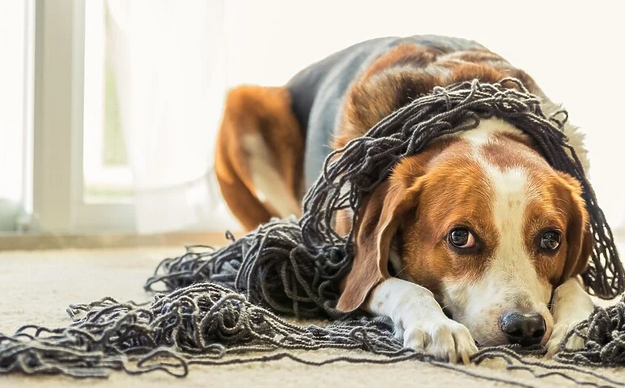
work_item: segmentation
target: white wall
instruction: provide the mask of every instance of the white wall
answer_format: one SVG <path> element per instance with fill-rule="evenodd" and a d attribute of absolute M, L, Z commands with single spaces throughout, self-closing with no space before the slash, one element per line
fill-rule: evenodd
<path fill-rule="evenodd" d="M 380 1 L 349 1 L 227 0 L 226 7 L 228 82 L 231 86 L 241 83 L 280 85 L 305 66 L 351 44 L 370 38 L 393 35 L 435 34 L 459 36 L 476 40 L 503 56 L 515 65 L 528 71 L 552 100 L 564 103 L 572 120 L 586 132 L 592 165 L 591 176 L 601 204 L 613 226 L 625 222 L 625 171 L 619 166 L 625 163 L 625 124 L 619 113 L 625 110 L 625 77 L 620 75 L 623 68 L 625 27 L 621 1 L 576 2 L 572 1 L 407 1 L 388 0 Z"/>

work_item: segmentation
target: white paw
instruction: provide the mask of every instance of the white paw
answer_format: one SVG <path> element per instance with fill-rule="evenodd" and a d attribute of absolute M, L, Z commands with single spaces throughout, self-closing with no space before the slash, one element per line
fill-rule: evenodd
<path fill-rule="evenodd" d="M 395 332 L 397 337 L 403 334 L 404 347 L 411 348 L 423 352 L 440 360 L 447 360 L 454 363 L 461 361 L 466 364 L 469 363 L 469 358 L 478 350 L 472 337 L 468 329 L 463 325 L 450 319 L 449 318 L 418 323 L 414 322 L 405 323 L 403 328 L 396 326 Z"/>
<path fill-rule="evenodd" d="M 546 358 L 551 358 L 560 351 L 560 346 L 569 331 L 574 329 L 580 321 L 569 321 L 567 322 L 555 323 L 551 336 L 546 344 L 547 351 Z M 566 348 L 572 350 L 580 349 L 584 347 L 584 340 L 579 336 L 574 334 L 569 339 L 566 345 Z"/>

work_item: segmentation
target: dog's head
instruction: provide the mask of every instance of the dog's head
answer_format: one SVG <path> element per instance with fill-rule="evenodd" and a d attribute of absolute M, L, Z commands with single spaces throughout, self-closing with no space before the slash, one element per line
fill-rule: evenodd
<path fill-rule="evenodd" d="M 424 286 L 434 293 L 446 312 L 468 327 L 474 338 L 481 346 L 517 342 L 529 344 L 547 341 L 554 323 L 548 307 L 554 287 L 585 270 L 593 241 L 586 222 L 588 218 L 579 183 L 570 176 L 554 170 L 531 146 L 519 131 L 499 120 L 485 120 L 477 128 L 456 137 L 437 141 L 421 154 L 403 159 L 395 168 L 390 177 L 365 199 L 356 225 L 354 266 L 347 278 L 338 308 L 345 311 L 356 309 L 364 302 L 370 290 L 382 279 L 389 277 L 389 264 L 395 269 L 394 275 Z"/>

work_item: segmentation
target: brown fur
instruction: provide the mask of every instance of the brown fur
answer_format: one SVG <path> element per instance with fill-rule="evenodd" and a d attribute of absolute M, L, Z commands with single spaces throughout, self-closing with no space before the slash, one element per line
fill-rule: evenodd
<path fill-rule="evenodd" d="M 337 308 L 344 311 L 351 311 L 359 307 L 364 301 L 370 289 L 382 280 L 389 277 L 388 270 L 388 259 L 392 240 L 410 212 L 414 212 L 418 202 L 423 183 L 419 178 L 425 171 L 430 160 L 438 155 L 439 150 L 447 147 L 450 141 L 439 141 L 431 150 L 401 161 L 389 179 L 376 188 L 372 194 L 364 200 L 360 210 L 360 220 L 355 229 L 355 238 L 356 244 L 354 262 L 352 269 L 342 285 L 344 289 L 338 303 Z"/>
<path fill-rule="evenodd" d="M 566 215 L 566 232 L 564 240 L 567 247 L 566 252 L 565 264 L 557 284 L 562 283 L 568 279 L 581 275 L 587 267 L 592 250 L 593 244 L 593 237 L 590 231 L 589 216 L 583 199 L 581 196 L 582 189 L 580 184 L 574 178 L 562 173 L 557 173 L 563 182 L 555 189 L 560 191 L 556 193 L 557 198 L 564 199 L 563 203 L 567 206 L 560 210 Z"/>
<path fill-rule="evenodd" d="M 414 216 L 415 220 L 407 222 L 403 233 L 405 265 L 405 272 L 416 282 L 439 294 L 442 279 L 478 279 L 487 267 L 488 261 L 497 245 L 498 239 L 497 231 L 491 222 L 490 187 L 479 164 L 467 155 L 468 147 L 467 143 L 459 143 L 444 151 L 437 159 L 436 163 L 422 179 L 426 182 L 421 197 L 424 204 Z M 451 249 L 446 238 L 450 230 L 459 225 L 468 226 L 480 237 L 484 249 L 474 254 L 460 255 Z M 474 210 L 480 208 L 480 217 L 475 217 Z"/>
<path fill-rule="evenodd" d="M 506 77 L 518 77 L 530 91 L 537 91 L 534 81 L 523 71 L 515 68 L 498 55 L 486 50 L 476 50 L 448 53 L 441 49 L 410 44 L 401 44 L 376 60 L 360 77 L 349 90 L 343 113 L 340 135 L 334 140 L 333 149 L 341 148 L 352 139 L 363 135 L 374 125 L 387 115 L 407 104 L 414 99 L 430 92 L 436 86 L 447 86 L 454 83 L 476 79 L 485 82 L 497 82 Z M 516 87 L 516 83 L 503 84 L 509 87 Z"/>
<path fill-rule="evenodd" d="M 394 199 L 402 187 L 408 186 L 410 204 L 404 205 L 402 214 L 393 213 L 395 219 L 393 235 L 387 236 L 385 241 L 390 247 L 390 240 L 396 232 L 400 234 L 401 240 L 398 252 L 405 260 L 399 272 L 437 294 L 444 278 L 478 278 L 487 264 L 486 258 L 491 254 L 497 239 L 495 228 L 488 223 L 489 196 L 481 187 L 487 184 L 478 164 L 468 156 L 469 146 L 465 141 L 449 140 L 437 144 L 424 153 L 404 159 L 394 170 L 390 180 Z M 364 253 L 359 254 L 360 244 L 357 248 L 354 270 L 349 274 L 345 289 L 339 303 L 339 308 L 348 310 L 358 308 L 357 304 L 371 279 L 364 275 L 371 273 L 372 262 L 379 263 L 378 282 L 386 278 L 387 257 L 379 255 L 389 251 L 383 249 L 371 250 L 363 244 Z M 469 225 L 481 236 L 490 237 L 485 243 L 486 249 L 476 255 L 459 257 L 447 246 L 446 237 L 452 226 L 475 218 L 469 213 L 476 208 L 483 209 L 485 217 L 480 217 L 481 223 Z M 388 188 L 378 188 L 365 205 L 363 224 L 369 220 L 385 220 L 389 218 L 382 204 L 387 201 L 377 191 L 388 192 Z M 375 233 L 381 229 L 369 226 L 367 235 L 359 236 L 363 242 L 382 241 Z"/>

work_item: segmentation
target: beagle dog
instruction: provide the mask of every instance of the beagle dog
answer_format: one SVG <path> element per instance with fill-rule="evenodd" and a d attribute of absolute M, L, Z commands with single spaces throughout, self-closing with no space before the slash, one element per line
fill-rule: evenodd
<path fill-rule="evenodd" d="M 375 315 L 390 317 L 403 344 L 441 359 L 466 362 L 479 346 L 507 344 L 547 345 L 548 355 L 554 355 L 567 332 L 590 314 L 594 305 L 578 277 L 587 267 L 592 245 L 587 212 L 578 181 L 552 168 L 522 132 L 501 119 L 482 120 L 476 128 L 432 142 L 424 151 L 399 161 L 389 178 L 364 199 L 355 229 L 355 254 L 353 266 L 342 282 L 342 293 L 337 308 L 345 312 L 360 309 Z M 529 75 L 474 41 L 436 36 L 416 36 L 404 38 L 382 38 L 356 44 L 304 69 L 283 87 L 242 86 L 229 91 L 217 143 L 214 168 L 227 205 L 248 231 L 273 217 L 300 215 L 303 193 L 318 178 L 326 155 L 365 133 L 381 119 L 420 96 L 430 93 L 435 86 L 444 86 L 475 79 L 495 83 L 506 77 L 518 78 L 528 90 L 542 99 L 542 111 L 547 115 L 559 110 L 544 94 Z M 588 163 L 580 132 L 568 123 L 563 129 L 587 171 Z M 336 228 L 345 233 L 350 230 L 351 213 L 338 216 Z M 582 347 L 581 339 L 573 336 L 568 346 Z"/>

